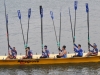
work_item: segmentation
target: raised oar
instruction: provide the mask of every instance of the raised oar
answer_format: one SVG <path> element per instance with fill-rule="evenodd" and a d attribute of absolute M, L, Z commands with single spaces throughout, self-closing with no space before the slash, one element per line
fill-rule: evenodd
<path fill-rule="evenodd" d="M 5 14 L 6 26 L 7 36 L 8 48 L 8 55 L 10 55 L 9 52 L 9 37 L 8 24 L 8 14 L 6 14 L 6 7 L 5 0 L 4 1 Z"/>
<path fill-rule="evenodd" d="M 22 32 L 23 40 L 25 48 L 26 48 L 25 43 L 24 35 L 23 30 L 21 19 L 21 13 L 19 9 L 17 12 L 18 13 L 18 17 L 20 21 L 21 28 Z"/>
<path fill-rule="evenodd" d="M 69 14 L 70 20 L 71 28 L 72 34 L 73 44 L 74 46 L 74 42 L 73 33 L 72 23 L 71 19 L 70 8 L 69 9 Z"/>
<path fill-rule="evenodd" d="M 60 13 L 60 23 L 59 34 L 59 48 L 60 50 L 60 46 L 61 36 L 61 11 Z"/>
<path fill-rule="evenodd" d="M 86 3 L 86 7 L 87 17 L 87 21 L 88 33 L 88 49 L 90 49 L 90 44 L 89 46 L 90 41 L 89 32 L 89 10 L 88 3 Z"/>
<path fill-rule="evenodd" d="M 73 36 L 74 40 L 74 44 L 75 42 L 75 33 L 76 21 L 76 16 L 77 4 L 79 2 L 75 1 L 74 3 L 75 15 L 74 27 L 74 38 Z"/>
<path fill-rule="evenodd" d="M 29 24 L 31 13 L 31 8 L 29 8 L 28 13 L 28 24 L 27 35 L 26 48 L 28 45 L 28 38 L 29 28 Z"/>
<path fill-rule="evenodd" d="M 40 11 L 41 23 L 41 42 L 42 52 L 43 50 L 43 9 L 41 5 L 39 9 L 40 9 Z"/>
<path fill-rule="evenodd" d="M 7 34 L 8 46 L 8 55 L 10 55 L 9 52 L 9 36 L 8 25 L 8 13 L 6 16 L 6 24 Z"/>
<path fill-rule="evenodd" d="M 50 13 L 52 20 L 54 28 L 55 35 L 57 44 L 58 49 L 59 47 L 59 43 L 57 39 L 56 28 L 55 30 L 54 19 L 53 12 L 51 10 Z"/>

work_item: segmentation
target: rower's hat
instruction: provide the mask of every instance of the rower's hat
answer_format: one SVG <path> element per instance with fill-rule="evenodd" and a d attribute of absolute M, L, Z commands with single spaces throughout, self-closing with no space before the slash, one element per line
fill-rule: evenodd
<path fill-rule="evenodd" d="M 95 43 L 92 45 L 97 47 L 96 43 Z"/>

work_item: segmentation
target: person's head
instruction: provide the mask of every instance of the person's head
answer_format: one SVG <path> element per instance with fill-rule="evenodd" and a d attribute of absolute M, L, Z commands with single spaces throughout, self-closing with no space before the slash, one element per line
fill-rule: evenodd
<path fill-rule="evenodd" d="M 80 49 L 81 48 L 81 44 L 78 44 L 78 49 Z"/>
<path fill-rule="evenodd" d="M 65 50 L 66 48 L 65 44 L 62 48 L 62 50 Z"/>
<path fill-rule="evenodd" d="M 13 47 L 13 50 L 15 50 L 15 47 Z"/>
<path fill-rule="evenodd" d="M 44 47 L 45 51 L 47 49 L 47 45 L 45 45 Z"/>
<path fill-rule="evenodd" d="M 96 43 L 93 43 L 93 47 L 96 48 L 97 48 L 97 47 Z"/>
<path fill-rule="evenodd" d="M 30 47 L 27 47 L 27 50 L 30 50 Z"/>

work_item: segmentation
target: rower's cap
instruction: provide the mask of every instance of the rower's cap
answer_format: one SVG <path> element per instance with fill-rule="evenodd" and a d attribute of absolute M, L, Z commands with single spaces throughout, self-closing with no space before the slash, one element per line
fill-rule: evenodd
<path fill-rule="evenodd" d="M 47 48 L 47 45 L 43 46 Z"/>
<path fill-rule="evenodd" d="M 93 43 L 93 46 L 97 47 L 96 43 Z"/>

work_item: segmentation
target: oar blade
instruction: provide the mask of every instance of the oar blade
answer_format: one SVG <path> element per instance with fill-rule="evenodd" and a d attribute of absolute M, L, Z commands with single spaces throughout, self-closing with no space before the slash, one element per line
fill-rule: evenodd
<path fill-rule="evenodd" d="M 86 11 L 88 14 L 89 10 L 88 3 L 86 3 Z"/>
<path fill-rule="evenodd" d="M 29 8 L 28 11 L 28 17 L 30 20 L 31 14 L 31 8 Z"/>
<path fill-rule="evenodd" d="M 77 7 L 78 1 L 74 1 L 74 9 L 77 10 Z"/>
<path fill-rule="evenodd" d="M 54 19 L 53 12 L 51 10 L 50 13 L 52 20 Z"/>
<path fill-rule="evenodd" d="M 21 14 L 20 10 L 17 11 L 18 15 L 18 18 L 21 19 Z"/>
<path fill-rule="evenodd" d="M 40 7 L 40 15 L 42 19 L 43 17 L 43 9 L 41 5 Z"/>

